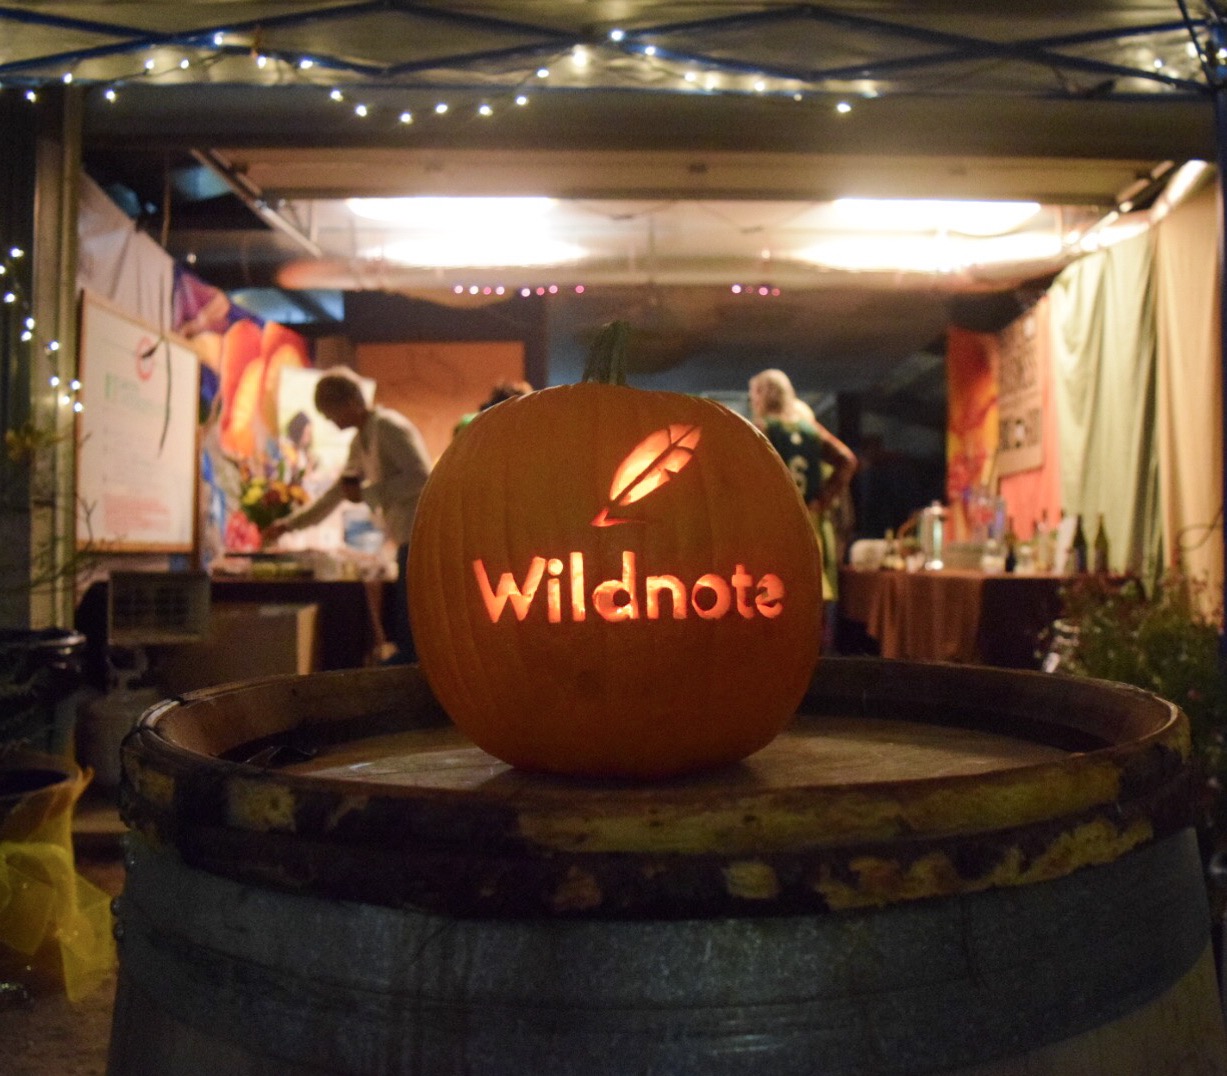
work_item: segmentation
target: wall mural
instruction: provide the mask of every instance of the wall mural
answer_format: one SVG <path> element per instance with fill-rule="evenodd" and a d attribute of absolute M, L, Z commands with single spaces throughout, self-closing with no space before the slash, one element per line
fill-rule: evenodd
<path fill-rule="evenodd" d="M 948 424 L 947 429 L 947 503 L 949 507 L 948 537 L 955 541 L 983 540 L 994 526 L 1000 527 L 1005 521 L 995 520 L 997 477 L 995 467 L 998 444 L 998 406 L 997 381 L 984 335 L 952 326 L 947 337 Z"/>
<path fill-rule="evenodd" d="M 233 304 L 224 292 L 181 269 L 176 272 L 174 299 L 175 330 L 190 341 L 201 361 L 202 478 L 208 499 L 202 543 L 206 561 L 225 551 L 250 552 L 260 549 L 260 529 L 306 501 L 304 478 L 314 465 L 308 433 L 310 426 L 295 415 L 283 416 L 278 412 L 282 375 L 287 370 L 302 370 L 313 366 L 308 343 L 300 334 L 275 322 L 264 321 Z"/>

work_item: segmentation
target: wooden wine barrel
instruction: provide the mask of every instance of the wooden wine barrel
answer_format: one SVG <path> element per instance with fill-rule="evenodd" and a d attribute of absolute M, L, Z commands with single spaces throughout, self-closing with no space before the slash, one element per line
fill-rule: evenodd
<path fill-rule="evenodd" d="M 414 667 L 274 678 L 199 693 L 150 709 L 123 748 L 122 808 L 130 833 L 127 883 L 118 908 L 121 963 L 109 1067 L 110 1076 L 301 1073 L 757 1076 L 952 1073 L 962 1076 L 1152 1076 L 1157 1073 L 1227 1073 L 1227 1050 L 1210 949 L 1208 907 L 1190 818 L 1187 721 L 1174 706 L 1132 688 L 1034 673 L 856 659 L 825 659 L 793 725 L 770 746 L 735 767 L 646 786 L 518 773 L 476 748 L 448 723 Z"/>

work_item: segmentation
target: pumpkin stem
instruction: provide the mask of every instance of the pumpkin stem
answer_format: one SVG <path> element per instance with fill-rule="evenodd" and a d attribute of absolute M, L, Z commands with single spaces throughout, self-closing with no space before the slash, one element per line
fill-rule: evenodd
<path fill-rule="evenodd" d="M 582 378 L 584 382 L 593 382 L 616 385 L 626 385 L 626 349 L 631 327 L 624 319 L 606 323 L 598 332 L 590 349 Z"/>

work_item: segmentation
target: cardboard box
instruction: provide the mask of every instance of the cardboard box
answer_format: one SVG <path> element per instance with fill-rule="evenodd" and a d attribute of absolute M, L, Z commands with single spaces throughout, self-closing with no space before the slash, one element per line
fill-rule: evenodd
<path fill-rule="evenodd" d="M 313 604 L 214 603 L 211 607 L 206 635 L 201 642 L 166 647 L 157 662 L 157 674 L 165 690 L 172 694 L 283 673 L 307 674 L 319 668 L 319 605 Z"/>

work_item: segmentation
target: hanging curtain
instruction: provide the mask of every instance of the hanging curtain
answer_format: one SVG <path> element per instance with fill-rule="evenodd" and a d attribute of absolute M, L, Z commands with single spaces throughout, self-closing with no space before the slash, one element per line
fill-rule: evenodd
<path fill-rule="evenodd" d="M 1152 285 L 1153 240 L 1149 232 L 1077 261 L 1058 276 L 1048 293 L 1052 303 L 1053 383 L 1061 441 L 1061 501 L 1066 514 L 1081 513 L 1089 542 L 1102 514 L 1110 544 L 1112 570 L 1134 572 L 1151 581 L 1162 567 L 1156 439 L 1156 357 L 1154 289 Z"/>
<path fill-rule="evenodd" d="M 1203 613 L 1221 618 L 1224 563 L 1222 506 L 1223 494 L 1222 383 L 1220 340 L 1219 297 L 1222 285 L 1217 268 L 1217 238 L 1220 233 L 1217 186 L 1211 184 L 1171 212 L 1156 226 L 1156 306 L 1158 330 L 1158 439 L 1163 537 L 1168 563 L 1179 563 L 1193 580 L 1207 585 L 1198 596 Z"/>
<path fill-rule="evenodd" d="M 174 261 L 152 238 L 138 230 L 135 225 L 95 182 L 83 175 L 80 180 L 78 218 L 78 285 L 99 295 L 133 317 L 152 327 L 166 329 L 171 327 Z"/>

